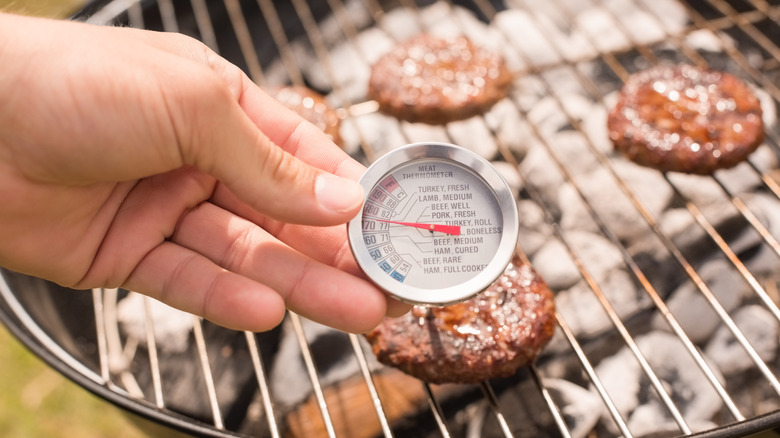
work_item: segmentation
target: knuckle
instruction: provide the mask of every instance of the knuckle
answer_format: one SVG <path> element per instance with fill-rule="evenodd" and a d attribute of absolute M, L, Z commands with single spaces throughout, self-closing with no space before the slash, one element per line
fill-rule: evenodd
<path fill-rule="evenodd" d="M 256 243 L 254 229 L 250 228 L 244 228 L 237 232 L 235 236 L 230 239 L 230 242 L 221 258 L 218 262 L 223 268 L 236 272 L 244 272 L 243 268 L 249 258 L 250 248 L 254 248 Z"/>
<path fill-rule="evenodd" d="M 301 163 L 290 153 L 268 141 L 262 149 L 264 155 L 261 159 L 262 165 L 262 171 L 274 181 L 284 186 L 290 187 L 295 184 L 300 182 L 307 178 L 307 168 Z M 283 197 L 288 193 L 280 193 Z"/>

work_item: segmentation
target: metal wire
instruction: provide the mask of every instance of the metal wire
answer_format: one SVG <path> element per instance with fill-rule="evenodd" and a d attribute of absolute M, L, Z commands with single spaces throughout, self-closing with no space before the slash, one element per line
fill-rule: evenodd
<path fill-rule="evenodd" d="M 197 358 L 200 364 L 207 394 L 207 399 L 211 408 L 214 426 L 218 429 L 224 429 L 224 425 L 215 387 L 214 378 L 209 360 L 205 337 L 203 333 L 201 317 L 192 316 L 193 326 L 193 331 L 196 343 L 197 351 Z"/>

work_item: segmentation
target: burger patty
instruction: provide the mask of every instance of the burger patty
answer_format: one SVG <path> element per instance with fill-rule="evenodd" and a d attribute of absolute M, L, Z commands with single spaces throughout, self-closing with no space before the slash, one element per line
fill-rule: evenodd
<path fill-rule="evenodd" d="M 402 120 L 432 124 L 441 124 L 474 116 L 485 111 L 507 94 L 512 82 L 512 76 L 501 56 L 476 46 L 466 37 L 443 39 L 427 34 L 421 34 L 398 45 L 378 60 L 372 67 L 368 88 L 368 97 L 377 101 L 382 111 Z"/>
<path fill-rule="evenodd" d="M 620 91 L 618 101 L 608 116 L 608 131 L 616 149 L 628 158 L 640 164 L 665 171 L 676 171 L 697 174 L 710 174 L 718 169 L 732 167 L 743 160 L 761 144 L 764 134 L 760 102 L 748 86 L 733 75 L 713 70 L 703 70 L 690 65 L 660 65 L 631 76 Z"/>
<path fill-rule="evenodd" d="M 555 320 L 553 295 L 543 280 L 529 265 L 513 260 L 500 278 L 482 293 L 465 302 L 438 308 L 415 306 L 412 311 L 399 318 L 389 318 L 366 335 L 378 360 L 383 364 L 395 367 L 413 376 L 432 383 L 473 383 L 488 379 L 511 376 L 521 367 L 532 361 L 553 335 Z"/>
<path fill-rule="evenodd" d="M 340 129 L 341 121 L 337 114 L 336 110 L 326 102 L 325 97 L 310 88 L 303 86 L 283 86 L 266 90 L 268 94 L 313 124 L 327 134 L 335 144 L 343 148 L 342 139 L 340 133 Z"/>

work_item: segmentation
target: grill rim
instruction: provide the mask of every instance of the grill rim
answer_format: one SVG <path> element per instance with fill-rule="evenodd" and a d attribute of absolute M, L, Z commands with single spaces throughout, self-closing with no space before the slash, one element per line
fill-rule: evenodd
<path fill-rule="evenodd" d="M 105 385 L 102 386 L 87 378 L 86 385 L 76 381 L 86 377 L 69 367 L 65 362 L 60 360 L 43 346 L 33 334 L 17 326 L 11 333 L 26 345 L 26 340 L 35 344 L 36 348 L 30 347 L 34 352 L 62 374 L 96 394 L 123 408 L 133 410 L 132 403 L 128 403 L 126 399 L 120 396 L 115 400 L 104 396 L 102 392 L 107 391 L 111 394 L 118 395 Z M 780 409 L 773 412 L 757 416 L 738 422 L 729 424 L 710 431 L 694 434 L 688 436 L 730 436 L 732 429 L 736 430 L 736 433 L 748 432 L 752 433 L 765 430 L 764 426 L 777 427 L 780 423 Z M 185 430 L 201 434 L 207 432 L 204 436 L 223 436 L 211 434 L 216 429 L 210 425 L 205 425 L 203 430 L 190 431 L 188 422 L 193 420 L 186 416 L 181 430 Z M 14 319 L 11 315 L 6 313 L 5 302 L 0 308 L 0 320 L 8 326 L 14 326 Z M 144 409 L 151 409 L 144 416 L 159 422 L 160 415 L 153 415 L 160 411 L 149 407 L 142 403 L 134 403 Z M 89 3 L 88 8 L 96 7 L 116 2 L 116 0 L 96 0 Z M 147 5 L 157 3 L 153 0 L 142 0 L 138 1 L 130 0 L 126 4 L 139 5 L 143 8 Z M 228 434 L 230 432 L 222 429 L 217 432 L 231 436 L 244 436 Z M 168 411 L 160 416 L 166 420 L 172 412 Z M 65 370 L 70 370 L 76 374 L 76 378 L 72 377 Z M 73 16 L 83 16 L 84 10 L 78 12 Z M 2 272 L 2 279 L 4 283 L 6 273 Z M 754 422 L 760 423 L 750 428 Z M 42 356 L 50 356 L 48 360 Z M 171 426 L 178 428 L 175 424 Z M 723 435 L 719 434 L 722 430 Z"/>

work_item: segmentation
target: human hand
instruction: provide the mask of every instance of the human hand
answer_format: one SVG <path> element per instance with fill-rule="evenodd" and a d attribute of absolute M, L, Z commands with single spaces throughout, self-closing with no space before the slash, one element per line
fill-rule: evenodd
<path fill-rule="evenodd" d="M 0 96 L 0 265 L 75 288 L 120 287 L 135 290 L 229 328 L 263 331 L 279 324 L 286 306 L 305 317 L 352 333 L 370 330 L 386 315 L 400 315 L 410 307 L 390 299 L 363 278 L 348 247 L 344 223 L 356 214 L 362 203 L 362 189 L 354 181 L 365 169 L 336 147 L 322 132 L 267 96 L 238 69 L 195 40 L 179 35 L 0 14 Z"/>

